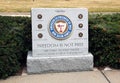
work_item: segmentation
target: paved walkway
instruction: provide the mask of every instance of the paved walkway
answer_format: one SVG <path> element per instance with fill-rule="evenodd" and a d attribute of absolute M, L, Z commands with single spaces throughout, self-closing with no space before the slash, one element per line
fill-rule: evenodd
<path fill-rule="evenodd" d="M 92 70 L 94 71 L 88 71 L 76 72 L 60 73 L 55 73 L 43 74 L 39 74 L 27 75 L 27 73 L 23 72 L 22 76 L 13 76 L 5 80 L 0 80 L 0 83 L 120 83 L 120 70 L 113 70 L 101 71 L 97 69 Z"/>

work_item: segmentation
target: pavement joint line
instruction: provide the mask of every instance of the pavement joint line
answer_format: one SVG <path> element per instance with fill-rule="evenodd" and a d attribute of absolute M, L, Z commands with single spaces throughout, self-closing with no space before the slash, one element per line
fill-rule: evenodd
<path fill-rule="evenodd" d="M 104 73 L 100 70 L 100 71 L 105 78 L 108 82 L 108 83 L 112 83 L 110 81 Z"/>

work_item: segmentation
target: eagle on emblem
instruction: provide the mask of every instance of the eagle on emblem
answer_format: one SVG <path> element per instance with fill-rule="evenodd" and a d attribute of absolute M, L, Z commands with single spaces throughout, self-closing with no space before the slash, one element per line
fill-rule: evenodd
<path fill-rule="evenodd" d="M 62 34 L 67 31 L 68 27 L 67 23 L 65 22 L 66 21 L 60 20 L 56 22 L 54 28 L 55 26 L 55 31 L 60 34 Z"/>

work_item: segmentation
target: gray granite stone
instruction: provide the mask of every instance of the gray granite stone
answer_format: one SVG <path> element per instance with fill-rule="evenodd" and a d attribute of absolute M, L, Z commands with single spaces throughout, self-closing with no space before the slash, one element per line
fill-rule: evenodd
<path fill-rule="evenodd" d="M 85 8 L 33 8 L 31 12 L 32 20 L 32 52 L 30 52 L 28 53 L 27 62 L 27 70 L 29 74 L 36 73 L 59 72 L 63 72 L 78 71 L 92 70 L 93 68 L 93 58 L 92 54 L 88 53 L 88 10 Z"/>
<path fill-rule="evenodd" d="M 88 10 L 85 8 L 33 8 L 31 12 L 32 22 L 32 51 L 33 55 L 31 56 L 37 57 L 41 57 L 62 56 L 72 56 L 78 54 L 87 54 L 88 52 Z M 63 26 L 65 27 L 61 27 L 56 26 L 57 24 Z M 77 25 L 82 24 L 82 26 L 81 28 Z M 64 32 L 60 33 L 60 28 Z M 42 26 L 40 29 L 39 26 L 37 26 L 41 24 Z M 78 18 L 81 16 L 83 18 Z M 42 18 L 37 18 L 40 17 Z M 64 23 L 61 22 L 63 21 Z M 68 26 L 65 26 L 66 25 Z M 65 36 L 66 35 L 68 36 Z"/>
<path fill-rule="evenodd" d="M 34 57 L 32 56 L 32 52 L 28 52 L 27 63 L 27 70 L 29 74 L 36 73 L 42 73 L 57 72 L 64 72 L 77 71 L 81 71 L 92 70 L 93 68 L 93 58 L 92 54 L 88 53 L 90 54 L 75 56 L 76 55 L 72 56 L 60 56 L 54 57 L 56 56 L 52 57 Z"/>

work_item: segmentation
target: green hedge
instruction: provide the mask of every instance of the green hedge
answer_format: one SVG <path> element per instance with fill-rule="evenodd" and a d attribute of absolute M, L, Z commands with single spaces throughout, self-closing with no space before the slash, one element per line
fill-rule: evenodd
<path fill-rule="evenodd" d="M 31 46 L 31 35 L 30 37 L 31 33 L 30 34 L 31 27 L 30 22 L 30 18 L 26 17 L 4 17 L 0 16 L 0 78 L 5 78 L 11 75 L 13 75 L 20 70 L 20 69 L 24 64 L 25 66 L 26 61 L 26 57 L 27 53 L 26 55 L 27 51 L 31 48 L 28 46 Z"/>
<path fill-rule="evenodd" d="M 90 35 L 89 40 L 89 50 L 94 56 L 94 65 L 98 67 L 103 66 L 110 66 L 116 68 L 120 68 L 120 64 L 119 60 L 120 56 L 120 49 L 119 45 L 118 40 L 115 35 L 109 33 L 105 31 L 103 30 L 105 29 L 97 28 L 90 28 L 89 31 L 89 37 Z"/>
<path fill-rule="evenodd" d="M 103 29 L 107 31 L 108 33 L 113 34 L 120 34 L 120 13 L 116 13 L 114 14 L 104 14 L 106 15 L 98 14 L 93 14 L 89 15 L 89 23 L 90 27 L 94 27 L 98 28 L 98 27 Z"/>
<path fill-rule="evenodd" d="M 94 56 L 94 65 L 97 66 L 110 66 L 116 68 L 120 68 L 120 60 L 119 62 L 120 56 L 120 39 L 116 38 L 116 35 L 120 35 L 120 13 L 115 13 L 117 14 L 104 14 L 106 15 L 98 14 L 90 15 L 89 18 L 89 28 L 90 26 L 89 31 L 89 50 Z"/>
<path fill-rule="evenodd" d="M 0 16 L 0 78 L 5 78 L 11 75 L 13 75 L 20 70 L 21 67 L 26 65 L 26 61 L 27 53 L 28 50 L 31 50 L 32 46 L 31 39 L 31 18 L 27 17 L 16 17 Z M 120 51 L 118 45 L 118 40 L 115 35 L 118 34 L 120 34 L 120 14 L 106 15 L 98 14 L 100 15 L 96 14 L 94 15 L 90 15 L 89 18 L 89 42 L 89 50 L 94 56 L 94 62 L 95 66 L 99 67 L 100 66 L 111 66 L 116 68 L 120 68 L 120 64 L 118 60 L 120 57 Z"/>

